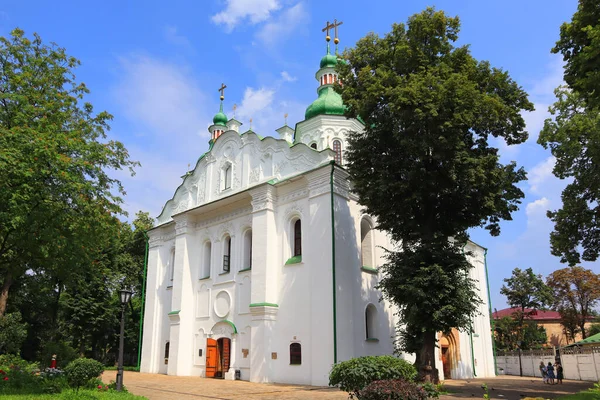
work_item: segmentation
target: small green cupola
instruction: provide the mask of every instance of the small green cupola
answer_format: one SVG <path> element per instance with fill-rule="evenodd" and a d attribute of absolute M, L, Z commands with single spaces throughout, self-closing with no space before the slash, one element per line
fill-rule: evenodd
<path fill-rule="evenodd" d="M 219 90 L 221 92 L 220 99 L 220 107 L 219 111 L 213 118 L 213 124 L 208 129 L 211 134 L 211 139 L 208 143 L 213 143 L 220 135 L 224 133 L 227 128 L 228 119 L 226 115 L 224 114 L 223 109 L 224 91 L 227 86 L 224 83 Z"/>
<path fill-rule="evenodd" d="M 305 119 L 309 119 L 319 115 L 344 115 L 345 108 L 341 96 L 333 89 L 333 84 L 339 80 L 337 72 L 335 69 L 338 63 L 337 50 L 337 45 L 340 41 L 337 37 L 337 27 L 340 23 L 336 22 L 332 25 L 328 23 L 326 28 L 327 32 L 326 40 L 327 42 L 327 52 L 320 62 L 320 68 L 314 76 L 320 84 L 317 90 L 318 98 L 311 104 L 307 108 L 305 112 Z M 336 29 L 336 36 L 334 42 L 336 45 L 336 54 L 331 54 L 329 43 L 330 40 L 329 31 L 332 27 Z"/>

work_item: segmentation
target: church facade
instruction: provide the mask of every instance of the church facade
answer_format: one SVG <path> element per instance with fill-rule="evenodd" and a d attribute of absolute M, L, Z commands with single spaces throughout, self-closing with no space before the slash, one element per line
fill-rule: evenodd
<path fill-rule="evenodd" d="M 185 175 L 173 198 L 167 202 L 153 229 L 149 231 L 149 246 L 141 372 L 187 376 L 327 386 L 329 370 L 337 362 L 365 355 L 393 354 L 394 309 L 375 288 L 380 276 L 378 269 L 384 262 L 382 247 L 392 247 L 389 236 L 375 229 L 376 221 L 364 213 L 350 187 L 350 177 L 343 167 L 347 132 L 364 129 L 360 121 L 344 118 L 342 98 L 334 91 L 336 57 L 328 50 L 316 75 L 319 97 L 306 110 L 305 119 L 292 128 L 286 125 L 278 129 L 279 138 L 262 137 L 251 131 L 241 132 L 241 122 L 225 117 L 221 93 L 221 109 L 212 121 L 210 148 Z M 454 332 L 440 336 L 438 369 L 448 378 L 486 377 L 495 375 L 490 326 L 484 249 L 469 242 L 473 267 L 470 275 L 479 282 L 480 297 L 485 300 L 470 332 Z"/>

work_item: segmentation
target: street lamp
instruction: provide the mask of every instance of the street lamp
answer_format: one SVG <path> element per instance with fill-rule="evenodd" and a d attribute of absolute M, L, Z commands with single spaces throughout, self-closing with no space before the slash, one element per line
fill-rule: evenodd
<path fill-rule="evenodd" d="M 124 332 L 125 310 L 126 306 L 129 302 L 132 295 L 132 291 L 126 289 L 122 289 L 118 291 L 121 304 L 122 308 L 120 328 L 119 358 L 118 359 L 118 369 L 116 385 L 116 391 L 122 391 L 123 383 L 123 363 L 124 341 Z"/>

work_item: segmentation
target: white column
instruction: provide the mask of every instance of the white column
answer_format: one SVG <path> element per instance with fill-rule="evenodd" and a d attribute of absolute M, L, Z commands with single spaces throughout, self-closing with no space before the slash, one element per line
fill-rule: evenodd
<path fill-rule="evenodd" d="M 253 250 L 252 254 L 251 289 L 251 301 L 250 310 L 252 314 L 252 328 L 250 352 L 250 381 L 257 382 L 272 382 L 271 362 L 273 326 L 278 312 L 278 291 L 279 277 L 278 258 L 280 247 L 278 240 L 274 210 L 275 194 L 275 188 L 268 185 L 251 190 L 253 211 L 252 220 Z"/>
<path fill-rule="evenodd" d="M 159 290 L 161 286 L 159 269 L 160 270 L 159 246 L 161 239 L 157 231 L 149 233 L 149 250 L 147 263 L 146 282 L 146 293 L 143 328 L 143 339 L 141 363 L 140 368 L 141 372 L 153 373 L 157 373 L 159 369 L 159 363 L 162 362 L 161 343 L 161 319 L 163 317 L 160 313 L 160 295 Z"/>
<path fill-rule="evenodd" d="M 186 376 L 191 375 L 193 363 L 193 338 L 194 304 L 193 282 L 190 265 L 190 253 L 193 240 L 190 223 L 186 215 L 175 217 L 175 225 L 176 234 L 175 243 L 175 255 L 172 302 L 172 310 L 169 314 L 171 329 L 170 355 L 168 369 L 168 375 Z"/>

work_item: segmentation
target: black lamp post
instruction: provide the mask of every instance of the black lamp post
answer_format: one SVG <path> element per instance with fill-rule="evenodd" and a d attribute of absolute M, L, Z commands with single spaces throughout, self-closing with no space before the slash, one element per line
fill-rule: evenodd
<path fill-rule="evenodd" d="M 121 392 L 123 385 L 123 363 L 124 341 L 124 331 L 125 309 L 130 300 L 132 295 L 132 291 L 125 289 L 123 289 L 118 292 L 122 308 L 120 328 L 119 358 L 118 359 L 118 369 L 116 385 L 116 390 Z"/>

